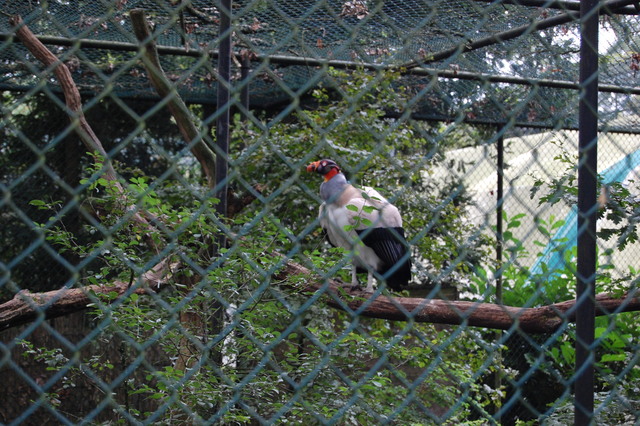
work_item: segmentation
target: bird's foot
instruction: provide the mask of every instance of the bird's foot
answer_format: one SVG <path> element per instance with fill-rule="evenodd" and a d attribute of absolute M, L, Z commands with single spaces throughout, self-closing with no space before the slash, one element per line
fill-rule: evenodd
<path fill-rule="evenodd" d="M 357 280 L 356 282 L 352 282 L 348 284 L 343 282 L 341 282 L 343 288 L 344 288 L 350 292 L 355 291 L 362 291 L 363 289 L 359 282 Z"/>
<path fill-rule="evenodd" d="M 350 292 L 353 291 L 359 291 L 363 289 L 357 281 L 354 285 L 354 283 L 348 283 L 339 278 L 333 278 L 333 281 L 337 283 L 341 287 L 345 289 Z"/>
<path fill-rule="evenodd" d="M 358 282 L 354 283 L 349 284 L 347 287 L 350 292 L 355 292 L 353 291 L 368 293 L 373 293 L 374 291 L 374 287 L 369 285 L 365 288 Z"/>

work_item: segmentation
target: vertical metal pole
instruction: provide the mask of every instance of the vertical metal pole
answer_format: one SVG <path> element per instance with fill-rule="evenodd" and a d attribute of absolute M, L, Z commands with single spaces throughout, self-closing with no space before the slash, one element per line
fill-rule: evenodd
<path fill-rule="evenodd" d="M 598 0 L 581 0 L 580 15 L 581 22 L 580 75 L 578 195 L 578 230 L 576 318 L 575 425 L 587 425 L 592 423 L 594 407 L 594 353 L 595 301 L 596 246 L 597 178 L 598 76 Z"/>
<path fill-rule="evenodd" d="M 496 269 L 497 273 L 496 280 L 496 304 L 501 305 L 503 302 L 503 281 L 502 277 L 503 269 L 503 230 L 504 180 L 504 135 L 502 132 L 498 138 L 496 147 L 497 151 L 497 168 L 496 221 Z M 495 375 L 494 388 L 499 390 L 502 386 L 502 374 L 501 370 L 496 370 Z M 497 354 L 496 365 L 502 365 L 502 353 L 500 347 L 496 348 Z M 494 419 L 500 424 L 501 412 L 500 407 L 496 407 L 497 409 Z M 496 333 L 496 341 L 501 343 L 503 333 L 500 329 Z M 495 130 L 500 131 L 499 126 Z"/>
<path fill-rule="evenodd" d="M 496 254 L 497 268 L 498 274 L 496 278 L 496 304 L 502 304 L 502 277 L 503 255 L 503 214 L 504 192 L 503 186 L 504 182 L 504 137 L 502 133 L 497 140 L 497 186 L 496 225 L 496 237 L 497 241 Z"/>
<path fill-rule="evenodd" d="M 219 114 L 216 125 L 216 197 L 220 200 L 216 209 L 220 216 L 226 216 L 227 212 L 227 198 L 228 186 L 227 182 L 228 168 L 228 152 L 230 136 L 230 103 L 229 105 L 230 95 L 229 89 L 230 79 L 231 49 L 231 0 L 220 0 L 220 7 L 219 44 L 218 71 L 217 98 L 217 107 Z"/>
<path fill-rule="evenodd" d="M 241 80 L 243 85 L 241 90 L 241 94 L 240 98 L 241 104 L 247 111 L 249 107 L 250 97 L 249 87 L 250 88 L 248 80 L 249 78 L 251 67 L 251 62 L 246 54 L 242 59 L 241 64 Z"/>
<path fill-rule="evenodd" d="M 215 196 L 220 200 L 216 207 L 216 212 L 219 218 L 224 218 L 227 214 L 227 198 L 228 186 L 227 182 L 228 170 L 228 152 L 230 136 L 230 107 L 229 103 L 230 97 L 229 89 L 230 79 L 231 47 L 231 0 L 221 0 L 219 5 L 220 15 L 218 50 L 219 50 L 218 65 L 217 99 L 216 108 L 218 115 L 216 122 L 216 136 L 215 147 L 216 159 L 215 182 Z M 225 308 L 221 301 L 215 298 L 211 302 L 211 331 L 215 334 L 221 332 L 224 326 L 224 316 Z M 215 237 L 217 245 L 215 253 L 220 254 L 219 249 L 226 246 L 226 236 L 221 230 Z M 219 365 L 222 363 L 223 355 L 222 349 L 219 345 L 211 355 L 213 361 Z"/>

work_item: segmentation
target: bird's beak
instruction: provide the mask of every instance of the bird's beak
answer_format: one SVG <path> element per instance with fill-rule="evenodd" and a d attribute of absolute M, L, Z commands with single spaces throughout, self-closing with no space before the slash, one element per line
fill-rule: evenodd
<path fill-rule="evenodd" d="M 319 161 L 316 161 L 311 163 L 306 167 L 307 172 L 315 172 L 319 166 Z"/>

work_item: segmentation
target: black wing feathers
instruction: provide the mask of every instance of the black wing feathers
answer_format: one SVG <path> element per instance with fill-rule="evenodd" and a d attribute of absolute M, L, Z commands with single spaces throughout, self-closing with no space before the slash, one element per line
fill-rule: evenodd
<path fill-rule="evenodd" d="M 408 244 L 404 236 L 404 229 L 400 227 L 390 228 L 384 228 L 383 227 L 356 231 L 366 246 L 371 247 L 379 258 L 384 262 L 385 266 L 377 272 L 383 276 L 391 289 L 398 290 L 407 285 L 411 278 L 411 266 L 410 257 L 406 256 L 408 249 Z"/>

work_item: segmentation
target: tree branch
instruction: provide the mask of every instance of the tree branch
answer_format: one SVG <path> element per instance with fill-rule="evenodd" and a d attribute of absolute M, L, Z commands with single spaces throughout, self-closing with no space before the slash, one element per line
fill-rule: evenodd
<path fill-rule="evenodd" d="M 66 65 L 62 62 L 43 44 L 38 39 L 24 23 L 20 16 L 14 15 L 9 19 L 9 23 L 15 28 L 15 33 L 17 37 L 34 56 L 46 67 L 52 69 L 59 82 L 62 89 L 70 118 L 72 124 L 76 119 L 78 123 L 75 129 L 85 146 L 92 152 L 97 152 L 104 158 L 105 176 L 122 190 L 121 185 L 117 178 L 117 175 L 102 144 L 88 123 L 83 113 L 80 93 L 72 78 L 71 74 Z"/>
<path fill-rule="evenodd" d="M 416 322 L 457 325 L 464 324 L 469 326 L 508 330 L 514 327 L 529 333 L 547 333 L 555 331 L 565 323 L 575 321 L 575 299 L 541 307 L 524 308 L 477 302 L 416 298 L 379 296 L 374 300 L 368 300 L 370 294 L 362 291 L 352 291 L 345 294 L 345 290 L 338 281 L 329 280 L 328 287 L 324 290 L 328 296 L 325 301 L 329 306 L 342 310 L 349 309 L 362 316 L 399 321 L 406 321 L 410 319 Z M 596 296 L 596 316 L 609 315 L 613 313 L 636 311 L 640 310 L 640 298 L 634 292 L 618 297 L 608 294 L 600 294 Z M 306 286 L 301 290 L 307 292 L 323 291 L 324 283 L 321 277 L 315 275 L 302 265 L 288 261 L 275 277 L 286 282 L 291 276 L 301 276 L 309 277 Z"/>
<path fill-rule="evenodd" d="M 0 305 L 0 331 L 33 321 L 42 316 L 47 319 L 63 316 L 86 309 L 97 300 L 95 295 L 114 293 L 119 297 L 104 299 L 105 304 L 116 302 L 123 295 L 128 292 L 139 294 L 146 294 L 157 291 L 161 288 L 163 283 L 171 277 L 171 270 L 176 268 L 177 264 L 168 265 L 164 260 L 141 276 L 139 282 L 130 287 L 130 283 L 116 281 L 108 285 L 92 285 L 80 288 L 64 288 L 57 290 L 40 293 L 32 293 L 27 290 L 20 291 L 11 300 Z"/>
<path fill-rule="evenodd" d="M 295 286 L 298 291 L 306 292 L 325 291 L 327 305 L 340 310 L 351 310 L 358 315 L 394 321 L 412 321 L 425 323 L 459 325 L 507 330 L 515 327 L 527 333 L 547 333 L 555 331 L 564 325 L 575 321 L 574 300 L 533 308 L 524 308 L 477 302 L 401 297 L 377 296 L 375 300 L 369 300 L 370 294 L 362 291 L 346 291 L 338 281 L 329 280 L 326 288 L 323 279 L 298 263 L 288 261 L 275 275 L 276 279 L 287 282 L 295 276 L 302 276 L 306 279 L 304 287 Z M 42 293 L 19 292 L 12 300 L 0 305 L 0 330 L 11 328 L 34 320 L 43 314 L 46 318 L 54 318 L 85 309 L 96 300 L 89 293 L 106 294 L 114 291 L 120 296 L 128 291 L 128 283 L 117 281 L 108 285 L 94 285 L 76 289 L 64 289 Z M 619 297 L 608 294 L 596 295 L 596 316 L 600 316 L 640 310 L 640 299 L 634 291 Z M 142 285 L 132 291 L 138 294 L 146 294 L 152 289 L 158 289 L 171 275 L 167 270 L 175 269 L 178 264 L 166 265 L 162 262 L 141 277 Z"/>
<path fill-rule="evenodd" d="M 210 187 L 215 186 L 215 156 L 212 150 L 206 145 L 194 123 L 190 111 L 177 92 L 175 87 L 164 74 L 160 62 L 155 43 L 151 37 L 151 32 L 142 9 L 132 9 L 129 13 L 135 35 L 144 48 L 142 59 L 152 84 L 160 96 L 168 99 L 167 107 L 176 121 L 184 140 L 190 147 L 191 151 L 200 163 Z"/>
<path fill-rule="evenodd" d="M 16 15 L 10 18 L 9 22 L 14 28 L 17 37 L 34 56 L 46 67 L 52 69 L 61 86 L 68 109 L 68 115 L 73 125 L 77 119 L 77 124 L 74 128 L 89 151 L 98 153 L 102 158 L 105 171 L 104 178 L 113 183 L 121 198 L 126 200 L 125 191 L 103 145 L 85 118 L 82 108 L 82 103 L 80 93 L 67 66 L 62 62 L 41 42 L 37 38 L 24 23 L 20 16 Z M 135 222 L 146 228 L 149 232 L 145 237 L 146 244 L 157 253 L 161 251 L 150 233 L 160 234 L 134 206 L 132 218 Z"/>

